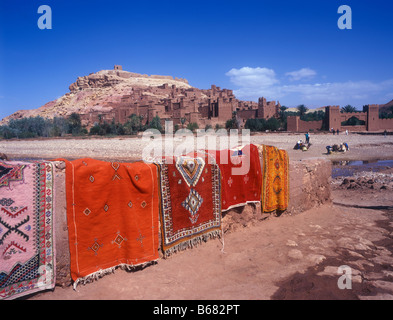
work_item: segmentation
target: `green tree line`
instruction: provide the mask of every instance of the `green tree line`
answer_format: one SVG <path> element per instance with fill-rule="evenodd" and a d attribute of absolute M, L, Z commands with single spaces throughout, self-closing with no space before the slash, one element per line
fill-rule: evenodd
<path fill-rule="evenodd" d="M 264 131 L 268 130 L 272 131 L 283 130 L 287 130 L 287 116 L 300 116 L 300 119 L 304 121 L 315 121 L 324 120 L 325 116 L 325 112 L 321 110 L 306 113 L 309 109 L 304 105 L 300 105 L 296 107 L 297 111 L 287 111 L 288 107 L 282 106 L 279 112 L 279 116 L 277 118 L 263 119 L 249 119 L 246 121 L 245 128 L 255 132 L 260 131 Z"/>
<path fill-rule="evenodd" d="M 63 137 L 68 135 L 77 136 L 98 135 L 102 136 L 115 135 L 133 135 L 140 131 L 152 128 L 163 131 L 160 118 L 157 116 L 147 125 L 142 124 L 142 117 L 134 114 L 130 116 L 127 122 L 123 124 L 117 123 L 113 120 L 109 123 L 101 120 L 88 130 L 82 124 L 80 115 L 76 113 L 72 113 L 71 115 L 65 118 L 61 117 L 57 117 L 49 119 L 38 116 L 18 119 L 12 119 L 5 125 L 0 126 L 0 138 L 7 139 L 17 138 L 21 139 L 43 137 Z"/>
<path fill-rule="evenodd" d="M 163 132 L 164 130 L 161 124 L 161 119 L 157 116 L 152 119 L 148 124 L 143 124 L 143 117 L 133 114 L 128 119 L 125 124 L 116 123 L 114 119 L 110 122 L 103 121 L 99 116 L 99 122 L 95 123 L 89 130 L 83 125 L 79 113 L 73 113 L 67 117 L 57 117 L 49 119 L 38 116 L 18 119 L 12 119 L 5 125 L 0 126 L 0 138 L 6 139 L 17 138 L 22 139 L 27 138 L 48 137 L 63 137 L 68 135 L 77 136 L 97 135 L 104 136 L 133 135 L 150 128 L 153 128 Z M 287 117 L 291 115 L 299 115 L 303 121 L 312 121 L 324 119 L 324 112 L 320 111 L 307 113 L 308 108 L 303 105 L 299 105 L 296 112 L 287 112 L 285 106 L 281 107 L 279 117 L 267 119 L 248 119 L 244 127 L 253 131 L 264 131 L 268 130 L 272 131 L 283 130 L 287 130 Z M 237 127 L 235 114 L 231 119 L 226 122 L 225 128 L 229 129 Z M 186 127 L 194 132 L 199 126 L 195 123 L 189 123 Z M 175 131 L 180 127 L 175 124 Z M 216 129 L 220 128 L 216 126 Z"/>

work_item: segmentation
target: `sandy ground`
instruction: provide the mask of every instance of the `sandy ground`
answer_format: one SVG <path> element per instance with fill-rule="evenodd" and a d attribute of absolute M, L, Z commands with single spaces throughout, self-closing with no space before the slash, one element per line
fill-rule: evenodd
<path fill-rule="evenodd" d="M 358 201 L 358 192 L 334 192 L 334 204 L 323 206 L 294 216 L 284 215 L 253 223 L 223 236 L 223 240 L 213 240 L 203 244 L 197 248 L 179 253 L 166 260 L 159 260 L 157 264 L 147 267 L 143 271 L 129 272 L 118 269 L 113 273 L 87 285 L 79 285 L 75 292 L 71 287 L 63 288 L 58 287 L 53 291 L 38 294 L 29 298 L 35 300 L 77 299 L 196 300 L 211 299 L 215 300 L 308 299 L 393 299 L 393 205 L 390 191 L 377 191 L 362 194 L 362 200 Z M 339 266 L 349 266 L 351 271 L 350 288 L 340 289 L 337 284 L 343 273 L 339 273 Z"/>
<path fill-rule="evenodd" d="M 193 300 L 212 299 L 216 300 L 305 299 L 337 299 L 341 300 L 364 299 L 393 299 L 393 206 L 392 189 L 370 188 L 354 189 L 342 188 L 342 180 L 332 182 L 333 202 L 297 215 L 272 216 L 262 221 L 251 221 L 246 225 L 225 234 L 223 239 L 211 240 L 194 249 L 178 253 L 166 260 L 162 259 L 155 264 L 138 271 L 130 272 L 118 269 L 113 273 L 87 285 L 79 285 L 75 291 L 70 287 L 58 287 L 54 290 L 27 297 L 32 300 L 123 299 L 164 301 L 169 299 L 180 300 Z M 293 146 L 304 135 L 288 134 L 267 134 L 252 137 L 251 142 L 276 145 L 289 150 L 291 158 L 298 160 L 315 157 L 328 157 L 332 159 L 393 159 L 393 137 L 351 135 L 347 136 L 311 135 L 312 148 L 306 152 L 292 150 Z M 39 155 L 43 158 L 91 156 L 105 158 L 109 155 L 113 159 L 125 158 L 129 155 L 137 156 L 138 139 L 62 140 L 44 141 L 0 141 L 0 152 L 19 157 L 33 157 Z M 326 156 L 325 145 L 346 141 L 350 147 L 350 153 Z M 388 170 L 385 177 L 388 182 L 392 181 L 392 172 Z M 339 283 L 346 283 L 346 288 L 340 290 Z M 339 270 L 344 265 L 347 274 Z M 342 282 L 342 276 L 347 276 L 347 280 Z"/>
<path fill-rule="evenodd" d="M 13 158 L 34 158 L 45 159 L 62 158 L 73 159 L 85 157 L 107 160 L 139 160 L 143 157 L 141 151 L 145 147 L 154 146 L 151 141 L 140 138 L 132 138 L 123 137 L 119 138 L 98 138 L 90 139 L 86 138 L 72 139 L 10 140 L 0 140 L 0 153 L 4 153 Z M 303 134 L 291 133 L 266 133 L 250 136 L 250 142 L 254 143 L 272 145 L 285 149 L 289 152 L 290 159 L 299 160 L 306 158 L 321 157 L 328 157 L 329 159 L 352 160 L 385 159 L 393 159 L 393 134 L 386 137 L 379 135 L 342 134 L 338 135 L 326 134 L 312 134 L 310 141 L 312 145 L 308 151 L 292 150 L 297 141 L 301 139 L 305 140 Z M 326 146 L 347 142 L 351 152 L 326 155 Z M 176 138 L 173 144 L 173 151 L 182 146 L 192 147 L 192 142 L 197 149 L 197 143 L 202 142 L 203 147 L 208 144 L 208 137 L 203 137 L 199 140 L 195 139 L 189 143 Z M 158 146 L 163 146 L 166 140 L 163 138 L 158 140 Z M 224 142 L 228 142 L 228 136 L 225 136 Z M 239 137 L 236 142 L 241 143 L 242 141 Z M 217 148 L 219 148 L 219 141 L 217 137 Z"/>

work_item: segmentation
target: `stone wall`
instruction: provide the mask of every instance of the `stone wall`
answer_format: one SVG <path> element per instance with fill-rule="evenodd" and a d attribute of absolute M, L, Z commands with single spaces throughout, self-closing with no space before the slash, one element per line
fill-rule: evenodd
<path fill-rule="evenodd" d="M 318 131 L 322 129 L 323 121 L 324 120 L 314 121 L 305 121 L 301 120 L 299 116 L 288 116 L 287 119 L 287 131 L 290 132 L 301 132 L 314 131 Z"/>
<path fill-rule="evenodd" d="M 375 131 L 383 131 L 385 130 L 390 131 L 388 130 L 393 131 L 393 119 L 378 119 L 378 126 L 377 124 L 378 129 Z"/>
<path fill-rule="evenodd" d="M 290 169 L 289 173 L 290 177 L 290 198 L 288 212 L 292 214 L 296 214 L 310 209 L 331 201 L 331 191 L 330 184 L 332 168 L 330 160 L 316 158 L 316 159 L 297 161 L 290 161 Z"/>
<path fill-rule="evenodd" d="M 380 119 L 379 116 L 380 105 L 368 105 L 363 108 L 363 112 L 345 113 L 341 113 L 339 106 L 330 106 L 326 107 L 326 113 L 328 128 L 332 128 L 335 130 L 345 131 L 346 128 L 349 131 L 355 131 L 355 129 L 358 129 L 358 131 L 370 131 L 374 132 L 388 130 L 393 130 L 393 119 Z M 357 126 L 357 128 L 348 128 L 350 126 L 342 126 L 341 123 L 347 120 L 352 117 L 355 117 L 362 121 L 366 121 L 364 126 Z"/>
<path fill-rule="evenodd" d="M 325 121 L 328 129 L 340 130 L 342 132 L 346 130 L 354 132 L 371 131 L 376 132 L 385 130 L 389 131 L 393 131 L 393 119 L 379 119 L 379 105 L 370 105 L 365 107 L 363 112 L 341 113 L 339 106 L 327 106 L 326 109 Z M 301 132 L 322 130 L 323 120 L 317 121 L 302 121 L 299 116 L 287 116 L 287 131 L 292 132 Z M 342 122 L 346 121 L 353 117 L 355 117 L 360 120 L 365 122 L 365 125 L 351 126 L 342 126 Z"/>
<path fill-rule="evenodd" d="M 323 159 L 309 159 L 311 160 L 294 161 L 290 161 L 289 172 L 289 207 L 286 214 L 297 214 L 331 201 L 331 191 L 330 187 L 331 171 L 331 162 Z M 65 177 L 65 164 L 62 162 L 55 162 L 56 172 L 55 179 L 56 193 L 56 209 L 55 226 L 56 248 L 56 271 L 57 277 L 56 284 L 59 286 L 67 286 L 71 285 L 69 248 L 66 212 Z M 246 206 L 233 209 L 223 213 L 222 225 L 225 233 L 235 231 L 236 229 L 246 227 L 265 219 L 272 214 L 262 214 L 260 204 L 250 204 Z"/>
<path fill-rule="evenodd" d="M 345 132 L 347 129 L 350 132 L 360 132 L 367 131 L 367 129 L 366 125 L 355 125 L 351 126 L 341 126 L 341 132 Z"/>

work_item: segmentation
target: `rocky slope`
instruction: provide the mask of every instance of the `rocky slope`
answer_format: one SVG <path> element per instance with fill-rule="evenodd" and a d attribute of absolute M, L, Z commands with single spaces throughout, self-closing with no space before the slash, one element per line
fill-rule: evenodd
<path fill-rule="evenodd" d="M 166 84 L 170 87 L 175 86 L 180 89 L 189 89 L 194 87 L 189 85 L 187 79 L 173 78 L 172 76 L 144 75 L 121 70 L 103 70 L 86 76 L 78 77 L 76 81 L 69 86 L 69 92 L 57 99 L 49 102 L 37 109 L 27 110 L 20 110 L 2 120 L 0 124 L 5 124 L 11 119 L 17 119 L 25 117 L 30 117 L 41 116 L 46 118 L 61 117 L 67 116 L 74 112 L 85 114 L 91 112 L 99 112 L 106 113 L 112 110 L 114 104 L 119 103 L 124 96 L 129 95 L 136 89 L 141 89 L 141 96 L 149 96 L 158 99 L 163 99 L 168 98 L 167 94 L 154 94 L 148 91 L 144 92 L 143 88 L 150 88 L 159 87 Z"/>

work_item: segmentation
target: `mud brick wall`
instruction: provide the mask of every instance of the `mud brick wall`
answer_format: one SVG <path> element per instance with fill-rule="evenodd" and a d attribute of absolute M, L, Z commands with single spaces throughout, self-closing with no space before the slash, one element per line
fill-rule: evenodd
<path fill-rule="evenodd" d="M 331 191 L 330 184 L 332 168 L 330 161 L 323 159 L 310 159 L 312 160 L 290 161 L 289 168 L 289 204 L 288 209 L 284 212 L 261 213 L 261 207 L 260 203 L 256 204 L 250 204 L 246 206 L 233 209 L 223 213 L 222 225 L 224 233 L 236 231 L 237 229 L 250 226 L 269 217 L 284 214 L 298 214 L 305 211 L 319 206 L 326 203 L 331 203 Z"/>
<path fill-rule="evenodd" d="M 302 132 L 313 131 L 322 130 L 323 120 L 315 121 L 305 121 L 301 120 L 299 116 L 288 116 L 287 119 L 287 131 L 292 132 Z"/>
<path fill-rule="evenodd" d="M 290 161 L 289 179 L 290 179 L 289 183 L 290 195 L 288 212 L 294 214 L 302 212 L 326 203 L 331 202 L 331 189 L 330 184 L 332 168 L 331 162 L 329 160 L 321 159 L 308 159 L 310 160 L 294 161 Z"/>
<path fill-rule="evenodd" d="M 331 191 L 330 187 L 331 171 L 331 162 L 323 159 L 309 159 L 311 160 L 294 161 L 290 161 L 289 170 L 290 196 L 289 207 L 286 214 L 297 214 L 321 205 L 327 203 L 331 202 Z M 56 271 L 57 277 L 56 284 L 59 286 L 67 286 L 71 285 L 68 234 L 66 214 L 65 166 L 64 162 L 55 162 L 56 209 L 55 224 L 56 250 Z M 222 225 L 224 233 L 232 232 L 239 228 L 247 227 L 262 220 L 272 214 L 261 213 L 261 208 L 260 204 L 250 204 L 243 207 L 236 208 L 223 213 Z"/>

